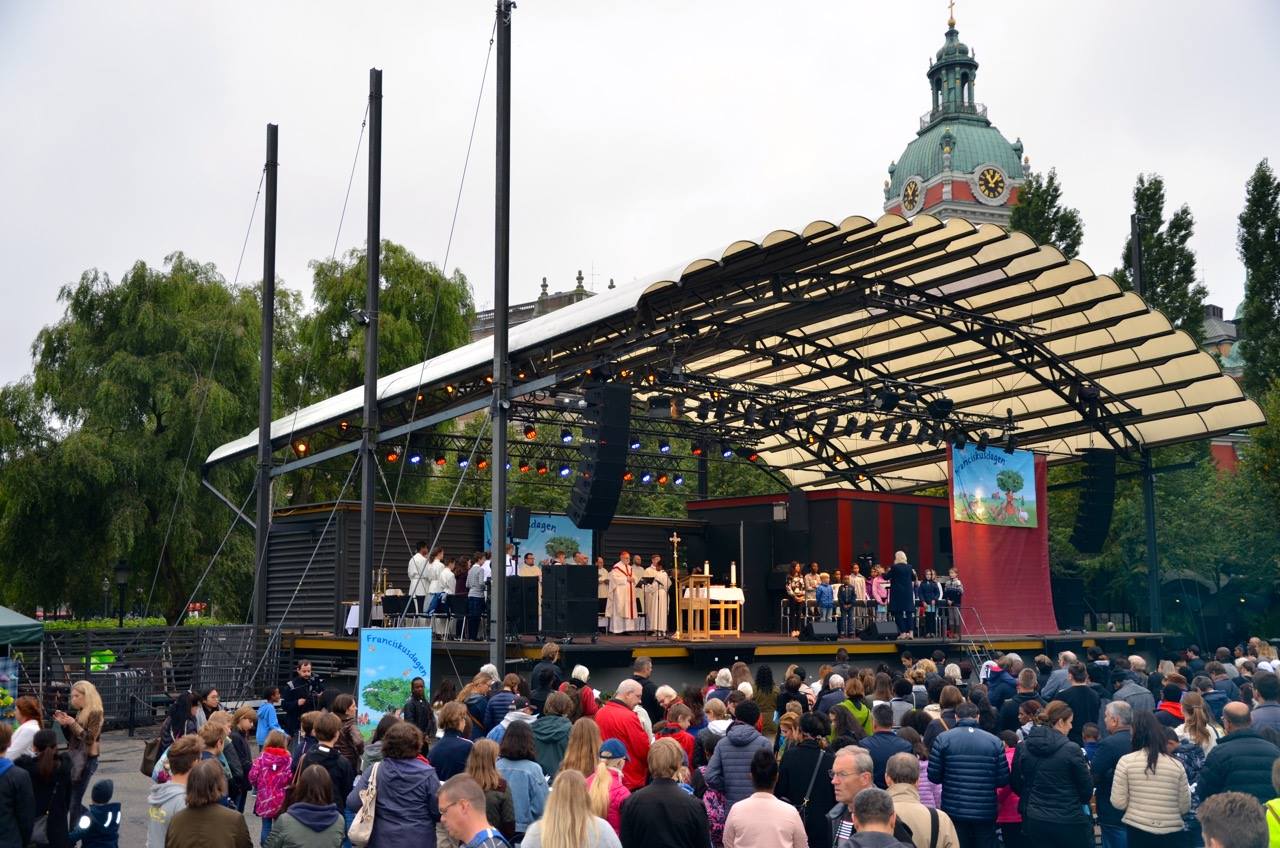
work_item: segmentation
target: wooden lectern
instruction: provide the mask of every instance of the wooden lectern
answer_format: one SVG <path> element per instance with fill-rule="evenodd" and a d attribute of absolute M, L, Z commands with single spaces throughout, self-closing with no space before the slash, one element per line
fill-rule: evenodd
<path fill-rule="evenodd" d="M 687 615 L 686 622 L 685 637 L 690 640 L 699 641 L 709 641 L 711 637 L 710 632 L 710 620 L 711 604 L 710 595 L 711 577 L 705 574 L 690 573 L 684 582 L 685 591 L 678 594 L 677 599 L 681 604 L 681 610 Z"/>

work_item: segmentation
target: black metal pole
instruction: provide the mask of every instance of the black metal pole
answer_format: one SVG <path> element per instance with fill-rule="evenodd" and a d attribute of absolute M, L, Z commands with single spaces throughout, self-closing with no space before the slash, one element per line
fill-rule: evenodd
<path fill-rule="evenodd" d="M 267 617 L 266 606 L 267 564 L 272 506 L 272 458 L 271 435 L 273 387 L 273 351 L 276 249 L 278 140 L 278 127 L 274 124 L 267 124 L 265 176 L 264 243 L 261 307 L 259 434 L 256 499 L 254 596 L 252 600 L 253 620 L 256 627 L 265 627 Z"/>
<path fill-rule="evenodd" d="M 125 599 L 127 586 L 126 582 L 118 585 L 119 595 L 118 618 L 118 627 L 122 630 L 124 626 L 125 608 Z"/>
<path fill-rule="evenodd" d="M 710 449 L 710 445 L 704 445 L 703 453 L 697 457 L 697 486 L 698 498 L 704 500 L 709 497 L 709 460 L 706 452 Z"/>
<path fill-rule="evenodd" d="M 373 566 L 377 431 L 379 425 L 377 400 L 380 261 L 381 118 L 382 114 L 382 70 L 370 68 L 368 171 L 368 200 L 366 254 L 367 276 L 366 286 L 364 403 L 361 452 L 362 475 L 361 484 L 359 602 L 361 628 L 369 626 L 372 612 L 372 570 Z"/>
<path fill-rule="evenodd" d="M 1141 468 L 1144 510 L 1149 613 L 1149 628 L 1153 633 L 1162 630 L 1162 613 L 1157 531 L 1156 527 L 1155 476 L 1150 449 L 1143 447 L 1141 454 Z M 1130 258 L 1134 291 L 1140 296 L 1144 294 L 1142 237 L 1140 217 L 1136 213 L 1131 215 L 1131 245 Z"/>
<path fill-rule="evenodd" d="M 501 675 L 505 673 L 506 637 L 506 557 L 505 552 L 507 493 L 507 430 L 509 409 L 508 328 L 509 323 L 510 149 L 511 14 L 514 5 L 513 0 L 497 0 L 496 9 L 497 22 L 495 241 L 494 290 L 492 437 L 491 536 L 493 542 L 491 608 L 493 640 L 490 646 L 490 659 Z"/>

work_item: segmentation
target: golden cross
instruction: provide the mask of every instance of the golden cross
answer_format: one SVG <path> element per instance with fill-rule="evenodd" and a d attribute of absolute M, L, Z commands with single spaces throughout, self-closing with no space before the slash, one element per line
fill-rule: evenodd
<path fill-rule="evenodd" d="M 954 14 L 954 10 L 955 0 L 949 0 L 948 6 L 949 10 L 949 20 L 948 22 L 949 26 L 954 28 L 955 24 Z"/>
<path fill-rule="evenodd" d="M 677 532 L 673 531 L 673 535 L 668 540 L 674 545 L 678 545 L 679 542 L 682 541 Z"/>

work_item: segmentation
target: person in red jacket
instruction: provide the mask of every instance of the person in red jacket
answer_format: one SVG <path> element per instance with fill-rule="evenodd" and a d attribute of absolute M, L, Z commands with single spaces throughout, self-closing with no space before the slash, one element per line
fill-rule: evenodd
<path fill-rule="evenodd" d="M 642 688 L 638 682 L 629 679 L 620 683 L 613 699 L 599 708 L 595 717 L 602 739 L 616 738 L 621 741 L 627 750 L 627 760 L 623 773 L 623 783 L 631 792 L 645 786 L 648 771 L 647 764 L 650 740 L 634 710 L 641 700 Z"/>
<path fill-rule="evenodd" d="M 672 705 L 667 711 L 664 726 L 655 735 L 662 738 L 671 738 L 679 743 L 686 756 L 686 766 L 692 768 L 695 741 L 693 737 L 687 732 L 693 717 L 692 710 L 686 705 L 678 703 Z"/>

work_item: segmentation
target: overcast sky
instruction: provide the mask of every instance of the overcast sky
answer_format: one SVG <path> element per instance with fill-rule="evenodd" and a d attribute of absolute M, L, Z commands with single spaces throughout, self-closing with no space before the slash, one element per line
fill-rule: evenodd
<path fill-rule="evenodd" d="M 29 373 L 31 340 L 62 313 L 56 292 L 93 266 L 117 278 L 137 259 L 156 264 L 175 249 L 216 265 L 231 281 L 258 183 L 267 122 L 280 124 L 279 274 L 287 286 L 310 293 L 309 260 L 330 255 L 367 96 L 368 67 L 385 69 L 383 235 L 442 263 L 493 18 L 491 2 L 96 3 L 0 1 L 0 233 L 7 272 L 0 280 L 0 382 Z M 605 0 L 520 0 L 513 31 L 512 301 L 534 298 L 544 275 L 553 290 L 569 289 L 579 268 L 597 290 L 782 227 L 799 230 L 812 219 L 881 214 L 887 164 L 898 157 L 930 104 L 925 71 L 947 28 L 945 3 L 609 2 Z M 1082 258 L 1101 274 L 1116 267 L 1127 228 L 1135 174 L 1153 170 L 1165 176 L 1171 205 L 1189 203 L 1197 221 L 1193 245 L 1212 300 L 1233 313 L 1244 287 L 1234 239 L 1246 180 L 1260 158 L 1280 154 L 1280 116 L 1275 94 L 1280 5 L 1274 2 L 1087 2 L 1062 4 L 960 0 L 955 10 L 961 38 L 977 51 L 977 98 L 1009 140 L 1021 137 L 1035 170 L 1055 167 L 1086 225 Z M 479 306 L 492 303 L 494 99 L 491 69 L 449 264 L 468 274 Z M 366 194 L 362 153 L 339 250 L 363 245 Z M 261 279 L 261 218 L 251 235 L 241 282 Z"/>

